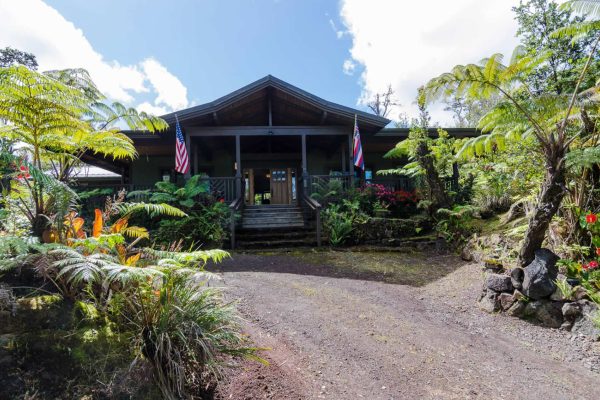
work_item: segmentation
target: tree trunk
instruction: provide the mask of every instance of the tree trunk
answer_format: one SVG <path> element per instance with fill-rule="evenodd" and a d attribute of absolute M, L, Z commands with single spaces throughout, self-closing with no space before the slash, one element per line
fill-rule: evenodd
<path fill-rule="evenodd" d="M 425 170 L 426 180 L 431 192 L 432 201 L 434 210 L 440 208 L 449 208 L 451 205 L 444 183 L 439 176 L 434 164 L 433 156 L 426 142 L 424 141 L 420 141 L 417 146 L 416 155 L 420 165 Z"/>
<path fill-rule="evenodd" d="M 552 219 L 557 212 L 566 193 L 566 170 L 564 160 L 564 151 L 558 150 L 553 152 L 552 156 L 547 158 L 546 173 L 538 199 L 536 206 L 530 218 L 524 241 L 520 250 L 519 257 L 519 263 L 523 267 L 532 262 L 534 258 L 534 252 L 542 246 L 544 240 L 549 226 Z"/>

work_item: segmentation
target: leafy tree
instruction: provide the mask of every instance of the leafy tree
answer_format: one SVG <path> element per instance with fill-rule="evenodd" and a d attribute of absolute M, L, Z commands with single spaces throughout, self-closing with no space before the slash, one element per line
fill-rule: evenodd
<path fill-rule="evenodd" d="M 593 40 L 592 36 L 588 35 L 582 36 L 576 41 L 572 41 L 570 37 L 552 34 L 557 30 L 584 22 L 585 18 L 581 16 L 573 16 L 570 7 L 560 7 L 556 2 L 547 0 L 521 0 L 519 6 L 513 8 L 518 25 L 517 35 L 525 53 L 531 55 L 548 52 L 548 56 L 544 63 L 540 65 L 528 75 L 526 82 L 530 90 L 535 94 L 551 93 L 558 95 L 572 91 L 578 79 Z M 588 87 L 593 83 L 595 67 L 592 62 L 593 71 L 586 77 L 591 81 L 583 85 Z"/>
<path fill-rule="evenodd" d="M 0 68 L 6 68 L 13 65 L 22 65 L 27 67 L 33 70 L 37 70 L 38 64 L 36 58 L 33 54 L 9 47 L 0 50 Z"/>
<path fill-rule="evenodd" d="M 117 103 L 109 106 L 101 102 L 102 96 L 84 70 L 69 70 L 40 73 L 22 66 L 13 66 L 8 68 L 0 68 L 0 119 L 6 121 L 6 125 L 0 126 L 0 137 L 24 144 L 32 165 L 39 171 L 46 170 L 49 165 L 59 181 L 67 181 L 74 166 L 79 165 L 83 156 L 89 152 L 115 158 L 132 158 L 137 155 L 131 139 L 121 133 L 117 123 L 124 123 L 132 129 L 141 129 L 153 131 L 163 129 L 168 125 L 162 120 L 127 108 Z M 22 182 L 23 188 L 29 191 L 30 199 L 21 198 L 21 204 L 32 223 L 34 234 L 40 236 L 50 221 L 48 206 L 52 203 L 47 191 L 48 185 L 41 180 L 24 178 Z"/>
<path fill-rule="evenodd" d="M 406 173 L 408 169 L 413 169 L 413 172 L 408 172 L 409 175 L 423 175 L 428 189 L 430 201 L 432 202 L 430 211 L 432 212 L 440 208 L 448 208 L 452 202 L 444 183 L 440 176 L 440 170 L 446 167 L 445 159 L 442 157 L 437 157 L 433 150 L 433 146 L 432 140 L 429 136 L 429 129 L 430 117 L 425 104 L 426 97 L 423 88 L 419 88 L 417 99 L 417 104 L 419 108 L 419 119 L 410 130 L 408 139 L 398 143 L 395 147 L 384 156 L 390 158 L 400 158 L 407 155 L 413 162 L 402 169 L 398 170 L 390 170 L 380 171 L 381 174 L 400 173 Z"/>
<path fill-rule="evenodd" d="M 487 134 L 469 141 L 461 148 L 460 156 L 474 155 L 479 151 L 490 151 L 496 146 L 503 148 L 507 140 L 519 140 L 523 137 L 534 136 L 537 142 L 536 150 L 543 155 L 546 171 L 535 208 L 531 215 L 519 257 L 522 265 L 530 263 L 534 257 L 534 251 L 540 248 L 551 220 L 556 213 L 565 195 L 566 171 L 565 158 L 573 141 L 585 134 L 580 95 L 585 86 L 587 72 L 594 58 L 600 37 L 596 30 L 593 34 L 593 41 L 575 84 L 570 89 L 571 93 L 559 92 L 553 93 L 535 91 L 531 84 L 533 76 L 549 65 L 553 54 L 551 50 L 530 54 L 522 47 L 517 48 L 509 64 L 504 66 L 502 55 L 496 54 L 478 64 L 458 65 L 451 71 L 429 81 L 425 89 L 429 101 L 453 95 L 476 99 L 488 99 L 496 94 L 504 99 L 480 121 L 480 126 Z M 581 118 L 574 118 L 573 114 L 579 114 Z M 556 36 L 567 35 L 559 32 Z"/>

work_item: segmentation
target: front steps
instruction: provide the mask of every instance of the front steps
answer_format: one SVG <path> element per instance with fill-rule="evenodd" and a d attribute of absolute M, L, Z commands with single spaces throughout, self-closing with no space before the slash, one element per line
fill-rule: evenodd
<path fill-rule="evenodd" d="M 258 206 L 247 206 L 243 209 L 240 227 L 236 232 L 236 249 L 259 249 L 297 247 L 308 247 L 317 245 L 315 228 L 306 227 L 302 209 L 296 205 L 262 205 Z"/>
<path fill-rule="evenodd" d="M 295 205 L 261 205 L 259 206 L 248 206 L 243 209 L 242 218 L 242 229 L 262 229 L 285 228 L 301 228 L 305 226 L 302 209 Z"/>

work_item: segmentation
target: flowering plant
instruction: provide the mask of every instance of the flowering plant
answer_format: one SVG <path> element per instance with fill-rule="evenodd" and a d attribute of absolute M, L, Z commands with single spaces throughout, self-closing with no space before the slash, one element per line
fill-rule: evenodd
<path fill-rule="evenodd" d="M 393 207 L 407 207 L 416 205 L 418 200 L 415 192 L 412 192 L 400 190 L 392 190 L 381 184 L 367 184 L 362 190 L 363 192 L 372 193 L 381 206 L 386 209 Z"/>

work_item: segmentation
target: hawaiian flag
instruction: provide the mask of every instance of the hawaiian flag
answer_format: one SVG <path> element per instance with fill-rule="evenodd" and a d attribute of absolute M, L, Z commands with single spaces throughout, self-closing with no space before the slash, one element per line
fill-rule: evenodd
<path fill-rule="evenodd" d="M 176 152 L 175 169 L 178 173 L 185 174 L 189 172 L 190 166 L 189 159 L 184 138 L 184 137 L 178 120 L 176 116 Z"/>
<path fill-rule="evenodd" d="M 364 162 L 361 142 L 359 130 L 357 122 L 357 117 L 355 114 L 354 134 L 353 139 L 353 143 L 354 150 L 353 148 L 354 165 L 364 171 L 365 167 L 364 166 Z"/>

